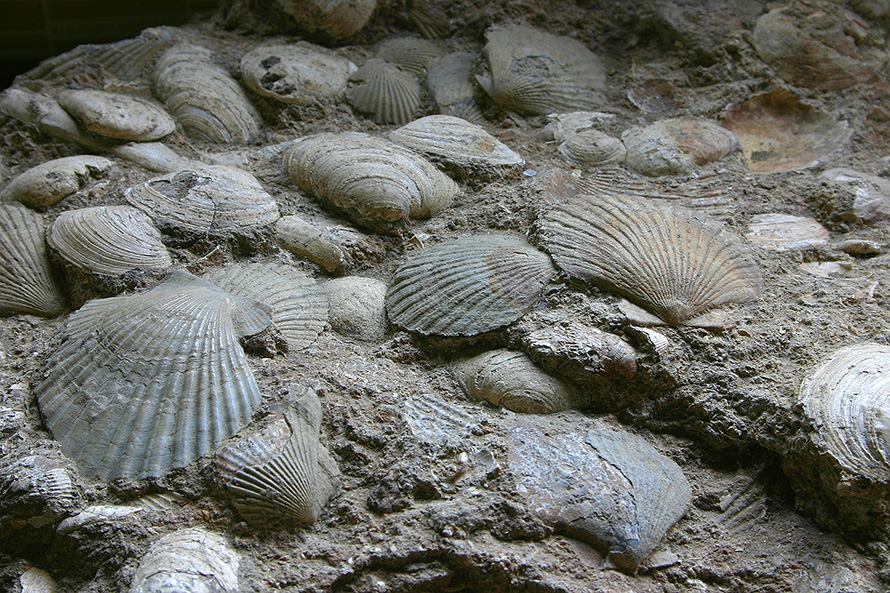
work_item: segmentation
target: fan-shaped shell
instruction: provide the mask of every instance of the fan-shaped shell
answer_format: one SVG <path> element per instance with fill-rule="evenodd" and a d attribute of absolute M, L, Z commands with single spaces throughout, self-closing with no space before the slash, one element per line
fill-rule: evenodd
<path fill-rule="evenodd" d="M 46 424 L 66 454 L 76 460 L 84 474 L 107 481 L 118 478 L 135 479 L 159 475 L 186 465 L 209 452 L 248 423 L 261 397 L 237 337 L 256 334 L 270 324 L 271 308 L 254 300 L 234 296 L 184 272 L 175 272 L 165 283 L 143 294 L 90 301 L 70 317 L 66 328 L 67 340 L 50 358 L 45 379 L 34 389 Z"/>
<path fill-rule="evenodd" d="M 62 313 L 66 308 L 62 294 L 52 279 L 44 236 L 44 221 L 42 216 L 18 204 L 0 205 L 0 311 L 30 313 L 52 317 Z"/>
<path fill-rule="evenodd" d="M 386 140 L 356 133 L 310 135 L 301 139 L 284 155 L 284 162 L 290 179 L 301 188 L 320 200 L 344 212 L 357 224 L 379 230 L 387 230 L 404 223 L 408 217 L 427 217 L 447 207 L 458 192 L 458 186 L 421 156 Z"/>
<path fill-rule="evenodd" d="M 691 214 L 629 196 L 600 195 L 595 197 L 581 194 L 563 202 L 544 214 L 538 222 L 538 235 L 558 266 L 570 274 L 584 280 L 600 283 L 634 300 L 669 324 L 697 325 L 696 318 L 725 304 L 746 302 L 758 298 L 762 289 L 762 280 L 757 266 L 728 233 L 695 220 Z"/>
<path fill-rule="evenodd" d="M 104 176 L 112 166 L 111 161 L 103 157 L 88 155 L 78 155 L 48 161 L 27 170 L 12 180 L 0 193 L 0 201 L 16 200 L 30 207 L 44 207 L 54 205 L 66 197 L 82 189 L 91 179 Z"/>
<path fill-rule="evenodd" d="M 390 37 L 379 44 L 374 57 L 395 65 L 401 69 L 414 75 L 419 78 L 424 76 L 430 64 L 444 54 L 444 50 L 436 43 L 428 40 L 414 37 Z"/>
<path fill-rule="evenodd" d="M 420 83 L 414 76 L 393 65 L 378 59 L 372 59 L 367 62 L 349 78 L 355 84 L 347 92 L 347 97 L 351 105 L 360 112 L 369 115 L 375 123 L 402 125 L 412 120 L 422 103 Z"/>
<path fill-rule="evenodd" d="M 176 122 L 168 113 L 154 103 L 126 94 L 86 89 L 69 89 L 59 93 L 56 98 L 60 105 L 88 131 L 101 136 L 128 141 L 150 141 L 157 140 L 172 133 L 176 127 Z"/>
<path fill-rule="evenodd" d="M 211 52 L 202 47 L 181 45 L 166 51 L 157 63 L 153 79 L 154 94 L 167 105 L 169 110 L 183 127 L 187 135 L 193 138 L 218 143 L 248 143 L 259 135 L 260 116 L 249 100 L 245 92 L 231 76 L 211 61 Z"/>
<path fill-rule="evenodd" d="M 172 260 L 158 232 L 147 215 L 136 209 L 128 206 L 102 206 L 63 212 L 48 229 L 46 238 L 48 245 L 64 259 L 75 266 L 92 273 L 115 276 L 140 268 L 166 268 L 172 265 Z"/>
<path fill-rule="evenodd" d="M 335 100 L 345 93 L 350 73 L 356 68 L 352 62 L 324 48 L 304 42 L 293 44 L 280 44 L 259 47 L 243 56 L 240 63 L 240 69 L 245 83 L 258 94 L 289 103 L 308 105 L 319 100 Z"/>
<path fill-rule="evenodd" d="M 559 151 L 569 160 L 580 165 L 599 166 L 615 165 L 623 162 L 627 151 L 622 141 L 597 130 L 586 130 L 569 136 L 559 147 Z"/>
<path fill-rule="evenodd" d="M 358 32 L 369 20 L 376 6 L 377 0 L 277 0 L 278 4 L 295 19 L 300 28 L 309 33 L 316 33 L 326 36 L 335 41 L 344 39 Z"/>
<path fill-rule="evenodd" d="M 800 391 L 800 398 L 806 413 L 816 426 L 818 442 L 847 470 L 883 482 L 890 480 L 890 347 L 872 343 L 866 343 L 843 348 L 831 354 L 803 381 Z"/>
<path fill-rule="evenodd" d="M 473 123 L 479 124 L 485 121 L 482 111 L 476 103 L 474 96 L 475 92 L 472 74 L 475 67 L 476 57 L 473 53 L 457 52 L 448 54 L 429 65 L 427 76 L 427 84 L 433 99 L 440 113 L 462 118 Z"/>
<path fill-rule="evenodd" d="M 172 591 L 192 592 L 237 593 L 241 590 L 238 577 L 240 558 L 223 537 L 200 528 L 186 528 L 166 535 L 154 542 L 140 561 L 128 593 L 162 593 Z"/>
<path fill-rule="evenodd" d="M 526 26 L 495 27 L 486 33 L 487 43 L 483 51 L 490 67 L 491 81 L 480 80 L 494 101 L 503 109 L 529 115 L 542 115 L 554 112 L 563 112 L 598 108 L 604 103 L 601 93 L 606 81 L 605 70 L 599 59 L 579 40 L 555 35 Z"/>
<path fill-rule="evenodd" d="M 261 264 L 240 263 L 212 270 L 203 277 L 228 293 L 263 301 L 273 308 L 272 322 L 285 338 L 291 351 L 302 349 L 313 343 L 324 328 L 328 315 L 327 294 L 314 280 L 295 268 L 284 264 L 269 263 Z"/>
<path fill-rule="evenodd" d="M 536 302 L 555 271 L 548 257 L 517 237 L 502 235 L 468 236 L 442 243 L 413 255 L 397 269 L 387 291 L 386 306 L 390 321 L 407 330 L 436 335 L 475 335 L 503 327 L 517 320 Z"/>
<path fill-rule="evenodd" d="M 501 405 L 513 411 L 527 413 L 550 413 L 565 410 L 571 407 L 575 400 L 575 394 L 570 386 L 544 372 L 524 353 L 501 349 L 483 353 L 477 356 L 456 363 L 453 368 L 455 378 L 467 394 L 477 399 L 488 401 L 495 405 Z"/>
<path fill-rule="evenodd" d="M 406 16 L 415 26 L 424 38 L 431 39 L 438 39 L 445 38 L 449 33 L 451 29 L 451 23 L 444 8 L 436 3 L 435 0 L 413 0 L 410 4 Z"/>
<path fill-rule="evenodd" d="M 690 171 L 696 165 L 700 166 L 721 159 L 736 150 L 739 145 L 738 137 L 732 132 L 722 127 L 717 123 L 703 118 L 686 117 L 662 120 L 644 128 L 632 128 L 625 131 L 621 138 L 627 151 L 626 160 L 628 166 L 644 174 L 652 176 L 678 174 Z"/>

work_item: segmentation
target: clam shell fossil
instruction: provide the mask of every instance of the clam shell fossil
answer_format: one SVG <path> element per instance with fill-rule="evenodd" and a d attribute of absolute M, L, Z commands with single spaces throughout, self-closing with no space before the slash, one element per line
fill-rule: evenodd
<path fill-rule="evenodd" d="M 56 100 L 44 94 L 31 92 L 16 88 L 10 88 L 0 94 L 0 112 L 16 118 L 26 123 L 35 125 L 41 131 L 49 135 L 67 142 L 77 143 L 91 150 L 100 151 L 106 150 L 113 142 L 106 139 L 96 137 L 89 134 L 60 106 Z"/>
<path fill-rule="evenodd" d="M 304 42 L 293 44 L 282 44 L 259 47 L 243 56 L 240 63 L 241 74 L 247 86 L 257 93 L 283 102 L 301 105 L 308 105 L 316 101 L 335 100 L 345 93 L 349 76 L 356 68 L 352 62 L 324 48 Z"/>
<path fill-rule="evenodd" d="M 319 34 L 336 41 L 344 39 L 356 33 L 363 28 L 370 18 L 377 4 L 377 0 L 277 0 L 278 5 L 295 19 L 300 28 L 311 34 Z"/>
<path fill-rule="evenodd" d="M 749 230 L 746 237 L 750 242 L 773 251 L 812 250 L 824 246 L 828 243 L 829 233 L 817 220 L 811 217 L 801 217 L 778 213 L 765 213 L 754 216 L 748 226 Z"/>
<path fill-rule="evenodd" d="M 50 247 L 69 263 L 91 273 L 113 276 L 121 275 L 131 270 L 145 268 L 166 268 L 172 265 L 171 257 L 162 242 L 160 234 L 146 214 L 130 206 L 101 206 L 62 212 L 48 229 L 46 239 Z"/>
<path fill-rule="evenodd" d="M 538 299 L 547 283 L 555 273 L 549 258 L 518 237 L 503 235 L 483 235 L 466 237 L 442 243 L 411 256 L 396 271 L 389 285 L 386 300 L 387 314 L 393 323 L 407 330 L 436 335 L 476 335 L 506 326 L 520 318 Z"/>
<path fill-rule="evenodd" d="M 414 75 L 419 79 L 425 75 L 430 64 L 444 54 L 444 50 L 436 43 L 428 40 L 414 37 L 390 37 L 381 42 L 378 46 L 375 57 L 389 63 L 397 66 L 401 69 Z"/>
<path fill-rule="evenodd" d="M 105 137 L 128 141 L 151 141 L 158 140 L 172 133 L 176 127 L 176 122 L 165 110 L 151 102 L 127 94 L 85 89 L 69 89 L 59 93 L 56 98 L 60 105 L 82 125 L 87 131 Z"/>
<path fill-rule="evenodd" d="M 472 73 L 475 68 L 476 56 L 472 54 L 463 52 L 454 52 L 446 55 L 429 65 L 427 76 L 427 84 L 433 99 L 441 114 L 459 117 L 473 123 L 480 124 L 485 121 L 483 114 L 476 102 L 474 96 L 475 92 Z"/>
<path fill-rule="evenodd" d="M 622 141 L 597 130 L 586 130 L 569 136 L 559 147 L 559 152 L 573 163 L 590 166 L 601 166 L 616 165 L 623 162 L 627 151 Z"/>
<path fill-rule="evenodd" d="M 53 317 L 63 312 L 66 307 L 63 296 L 52 278 L 44 236 L 44 221 L 42 216 L 18 204 L 0 204 L 0 312 L 21 312 Z"/>
<path fill-rule="evenodd" d="M 762 280 L 758 267 L 746 254 L 735 238 L 721 228 L 697 221 L 690 213 L 628 196 L 603 195 L 595 196 L 580 194 L 559 204 L 544 214 L 537 222 L 538 236 L 559 267 L 580 279 L 601 284 L 630 298 L 671 325 L 697 325 L 699 316 L 730 303 L 742 303 L 757 299 L 762 291 Z"/>
<path fill-rule="evenodd" d="M 240 558 L 223 537 L 200 528 L 186 528 L 166 535 L 154 542 L 140 561 L 128 593 L 161 593 L 167 591 L 230 593 L 238 593 L 240 589 L 238 574 Z"/>
<path fill-rule="evenodd" d="M 106 481 L 118 478 L 135 479 L 162 475 L 171 469 L 182 467 L 209 452 L 248 423 L 261 395 L 237 338 L 255 334 L 269 326 L 272 313 L 268 305 L 232 295 L 183 271 L 174 272 L 166 282 L 143 294 L 90 301 L 70 317 L 66 329 L 67 339 L 48 361 L 46 377 L 34 390 L 47 426 L 68 456 L 76 460 L 83 474 Z"/>
<path fill-rule="evenodd" d="M 162 55 L 156 66 L 153 79 L 154 94 L 165 103 L 168 109 L 182 126 L 189 137 L 216 143 L 248 143 L 259 135 L 260 116 L 244 91 L 230 75 L 212 62 L 210 51 L 200 46 L 179 45 L 170 49 Z"/>
<path fill-rule="evenodd" d="M 449 206 L 460 188 L 424 158 L 404 148 L 386 140 L 356 133 L 320 134 L 301 138 L 284 156 L 284 163 L 291 181 L 323 202 L 345 213 L 357 224 L 377 230 L 390 230 L 403 224 L 410 217 L 427 217 Z"/>
<path fill-rule="evenodd" d="M 628 166 L 646 175 L 654 176 L 686 173 L 694 168 L 720 159 L 738 149 L 739 141 L 735 134 L 713 121 L 701 118 L 685 117 L 662 120 L 644 128 L 632 128 L 625 131 L 621 138 L 627 151 L 626 160 Z"/>
<path fill-rule="evenodd" d="M 479 355 L 456 363 L 452 368 L 455 378 L 467 394 L 479 400 L 485 400 L 495 405 L 500 405 L 517 412 L 540 414 L 562 411 L 572 407 L 576 400 L 573 389 L 568 385 L 544 372 L 524 353 L 501 349 L 483 353 Z"/>
<path fill-rule="evenodd" d="M 393 124 L 402 125 L 412 120 L 422 104 L 422 91 L 420 83 L 413 75 L 402 70 L 396 66 L 378 59 L 372 59 L 367 62 L 349 78 L 354 84 L 347 92 L 347 97 L 350 103 L 357 111 L 369 115 L 374 122 L 382 124 Z"/>
<path fill-rule="evenodd" d="M 340 334 L 368 341 L 380 340 L 386 334 L 387 326 L 385 307 L 386 284 L 376 279 L 353 276 L 330 280 L 323 286 L 329 296 L 330 308 L 330 322 L 333 329 Z"/>
<path fill-rule="evenodd" d="M 27 170 L 12 180 L 0 193 L 0 201 L 16 200 L 28 206 L 39 208 L 54 205 L 66 197 L 82 189 L 93 179 L 103 178 L 112 166 L 111 161 L 103 157 L 88 155 L 78 155 L 48 161 Z"/>

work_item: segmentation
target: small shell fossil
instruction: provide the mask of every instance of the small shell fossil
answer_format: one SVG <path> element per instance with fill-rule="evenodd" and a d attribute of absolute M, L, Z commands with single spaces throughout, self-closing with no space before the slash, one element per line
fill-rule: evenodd
<path fill-rule="evenodd" d="M 539 298 L 545 286 L 555 273 L 549 258 L 518 237 L 503 235 L 484 235 L 460 238 L 428 248 L 408 258 L 396 271 L 390 283 L 386 299 L 387 314 L 393 323 L 407 330 L 436 335 L 476 335 L 506 326 L 520 318 Z"/>
<path fill-rule="evenodd" d="M 95 151 L 104 151 L 114 142 L 90 135 L 61 107 L 55 99 L 44 94 L 31 92 L 16 88 L 10 88 L 0 94 L 0 113 L 4 113 L 27 123 L 36 125 L 39 130 L 49 135 L 67 142 L 73 142 Z"/>
<path fill-rule="evenodd" d="M 50 574 L 43 570 L 35 567 L 31 567 L 20 575 L 19 580 L 19 584 L 21 588 L 21 593 L 57 593 L 59 589 L 57 584 Z"/>
<path fill-rule="evenodd" d="M 223 537 L 200 528 L 186 528 L 166 535 L 154 542 L 140 561 L 128 593 L 163 593 L 168 591 L 230 593 L 238 593 L 240 589 L 238 574 L 240 558 Z"/>
<path fill-rule="evenodd" d="M 330 280 L 323 285 L 329 296 L 330 308 L 329 320 L 333 329 L 340 334 L 366 341 L 374 341 L 383 338 L 387 330 L 385 306 L 386 284 L 376 279 L 353 276 Z"/>
<path fill-rule="evenodd" d="M 301 105 L 308 105 L 316 101 L 335 100 L 345 93 L 349 76 L 356 68 L 350 61 L 324 48 L 304 42 L 292 44 L 264 45 L 253 50 L 241 58 L 240 69 L 245 83 L 258 94 L 276 99 L 283 102 Z"/>
<path fill-rule="evenodd" d="M 883 220 L 890 219 L 890 179 L 847 168 L 834 168 L 825 171 L 817 177 L 823 188 L 823 194 L 832 214 L 843 221 L 854 221 L 870 224 Z"/>
<path fill-rule="evenodd" d="M 87 131 L 105 137 L 128 141 L 152 141 L 161 139 L 175 130 L 176 122 L 165 110 L 151 102 L 129 95 L 89 89 L 68 89 L 59 93 L 56 98 L 60 105 L 82 125 Z"/>
<path fill-rule="evenodd" d="M 375 57 L 389 63 L 397 66 L 404 71 L 409 72 L 420 79 L 425 75 L 430 64 L 444 54 L 444 50 L 435 42 L 414 37 L 390 37 L 380 43 L 375 53 Z"/>
<path fill-rule="evenodd" d="M 815 218 L 788 215 L 780 213 L 755 214 L 748 226 L 749 230 L 745 237 L 752 243 L 773 251 L 811 250 L 827 245 L 829 233 Z"/>
<path fill-rule="evenodd" d="M 412 0 L 406 15 L 425 39 L 441 39 L 447 37 L 451 30 L 451 22 L 444 8 L 437 3 L 436 0 Z"/>
<path fill-rule="evenodd" d="M 575 134 L 569 135 L 559 147 L 560 153 L 574 163 L 587 166 L 603 166 L 619 164 L 623 162 L 627 151 L 622 141 L 597 130 L 586 130 Z"/>
<path fill-rule="evenodd" d="M 0 472 L 0 507 L 5 517 L 14 517 L 27 522 L 33 529 L 55 524 L 82 504 L 82 485 L 60 455 L 51 451 L 35 451 L 35 453 L 18 458 L 4 457 Z"/>
<path fill-rule="evenodd" d="M 662 120 L 642 128 L 632 128 L 625 131 L 621 138 L 627 151 L 626 160 L 628 166 L 643 174 L 653 176 L 677 174 L 688 172 L 695 166 L 700 166 L 721 159 L 736 150 L 740 143 L 735 134 L 713 121 L 701 118 L 685 117 Z"/>
<path fill-rule="evenodd" d="M 0 201 L 16 200 L 28 206 L 39 208 L 54 205 L 66 197 L 82 189 L 93 179 L 103 178 L 112 166 L 111 161 L 103 157 L 88 155 L 80 155 L 47 161 L 22 173 L 11 181 L 0 193 Z"/>
<path fill-rule="evenodd" d="M 485 400 L 495 405 L 500 405 L 517 412 L 540 414 L 562 411 L 572 407 L 576 400 L 574 389 L 564 382 L 549 375 L 535 365 L 529 357 L 523 353 L 501 349 L 487 352 L 471 358 L 457 362 L 453 367 L 453 373 L 457 381 L 468 395 L 480 400 Z"/>
<path fill-rule="evenodd" d="M 476 55 L 464 52 L 449 53 L 428 66 L 427 83 L 433 99 L 441 114 L 459 117 L 473 123 L 480 124 L 485 121 L 483 114 L 474 97 L 475 92 L 472 74 L 475 67 Z"/>
<path fill-rule="evenodd" d="M 400 69 L 396 66 L 375 58 L 370 60 L 349 77 L 354 84 L 347 92 L 347 97 L 351 105 L 359 112 L 369 115 L 375 123 L 402 125 L 412 120 L 422 104 L 422 91 L 420 83 L 413 75 Z"/>
<path fill-rule="evenodd" d="M 341 40 L 351 36 L 363 28 L 370 18 L 377 4 L 377 0 L 277 0 L 278 5 L 286 12 L 292 16 L 301 29 L 311 34 L 319 34 L 335 41 Z"/>
<path fill-rule="evenodd" d="M 370 243 L 370 237 L 345 226 L 314 224 L 299 216 L 283 216 L 275 225 L 276 238 L 283 247 L 297 255 L 319 265 L 329 272 L 341 272 L 355 263 L 356 257 L 364 251 L 369 251 L 374 248 Z"/>

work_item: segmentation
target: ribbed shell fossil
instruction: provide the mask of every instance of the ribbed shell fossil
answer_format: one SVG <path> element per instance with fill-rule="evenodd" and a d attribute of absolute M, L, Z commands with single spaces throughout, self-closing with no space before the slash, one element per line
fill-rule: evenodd
<path fill-rule="evenodd" d="M 92 273 L 113 276 L 122 274 L 134 269 L 147 268 L 166 268 L 172 265 L 171 257 L 162 242 L 160 234 L 146 215 L 137 209 L 127 206 L 101 206 L 62 212 L 48 229 L 46 239 L 49 246 L 68 262 L 79 268 Z"/>
<path fill-rule="evenodd" d="M 293 16 L 300 28 L 311 34 L 318 33 L 326 36 L 335 41 L 344 39 L 358 32 L 369 20 L 377 4 L 377 0 L 276 0 L 284 11 Z"/>
<path fill-rule="evenodd" d="M 685 117 L 663 120 L 642 128 L 632 128 L 625 131 L 621 137 L 626 149 L 626 161 L 628 166 L 644 174 L 652 176 L 678 174 L 688 172 L 696 165 L 700 166 L 721 159 L 736 150 L 740 143 L 735 134 L 713 121 L 701 118 Z"/>
<path fill-rule="evenodd" d="M 380 43 L 375 54 L 376 58 L 395 65 L 419 78 L 424 76 L 430 64 L 444 54 L 443 49 L 436 43 L 428 40 L 411 37 L 391 37 Z"/>
<path fill-rule="evenodd" d="M 725 304 L 747 302 L 758 298 L 762 289 L 762 279 L 758 267 L 729 233 L 696 220 L 689 213 L 628 196 L 600 195 L 596 197 L 580 194 L 557 205 L 538 220 L 538 236 L 559 267 L 583 280 L 599 283 L 629 297 L 671 325 L 696 325 L 698 317 Z"/>
<path fill-rule="evenodd" d="M 462 118 L 473 123 L 479 124 L 486 121 L 474 97 L 475 92 L 472 73 L 475 66 L 476 56 L 472 54 L 463 52 L 455 52 L 444 56 L 430 65 L 427 74 L 427 85 L 434 101 L 440 113 Z"/>
<path fill-rule="evenodd" d="M 4 457 L 0 466 L 0 509 L 7 521 L 12 517 L 26 521 L 32 527 L 37 528 L 56 523 L 82 505 L 82 486 L 69 466 L 57 452 L 43 450 L 18 458 L 11 456 Z"/>
<path fill-rule="evenodd" d="M 351 105 L 360 112 L 369 115 L 376 123 L 402 125 L 412 120 L 422 103 L 420 83 L 413 75 L 400 69 L 396 66 L 375 58 L 368 61 L 349 78 L 354 84 L 347 92 L 347 97 Z"/>
<path fill-rule="evenodd" d="M 623 162 L 627 151 L 622 141 L 597 130 L 586 130 L 575 134 L 571 134 L 559 147 L 559 152 L 575 164 L 593 166 L 603 166 L 619 164 Z"/>
<path fill-rule="evenodd" d="M 393 323 L 407 330 L 436 335 L 475 335 L 506 326 L 520 318 L 539 298 L 545 286 L 555 272 L 549 258 L 518 237 L 503 235 L 483 235 L 466 237 L 442 243 L 413 255 L 397 269 L 390 283 L 386 298 L 387 313 Z"/>
<path fill-rule="evenodd" d="M 345 93 L 349 76 L 356 67 L 348 60 L 335 54 L 329 50 L 304 42 L 264 46 L 255 49 L 242 57 L 240 64 L 240 69 L 245 83 L 258 94 L 270 97 L 288 103 L 307 105 L 316 101 L 337 99 Z"/>
<path fill-rule="evenodd" d="M 483 353 L 479 355 L 456 363 L 453 367 L 453 375 L 467 394 L 477 399 L 488 401 L 495 405 L 501 405 L 513 411 L 527 413 L 549 413 L 561 411 L 571 407 L 575 401 L 575 394 L 570 386 L 546 373 L 534 364 L 530 358 L 523 353 L 501 349 Z"/>
<path fill-rule="evenodd" d="M 344 212 L 357 224 L 377 230 L 390 230 L 403 224 L 410 217 L 427 217 L 449 206 L 459 189 L 455 183 L 424 158 L 404 148 L 386 140 L 356 133 L 320 134 L 301 138 L 284 156 L 284 162 L 290 179 L 301 188 L 320 200 Z"/>
<path fill-rule="evenodd" d="M 831 354 L 803 381 L 800 391 L 800 398 L 806 413 L 816 427 L 814 438 L 846 470 L 883 482 L 890 480 L 890 347 L 872 343 L 865 343 L 843 348 Z"/>
<path fill-rule="evenodd" d="M 154 542 L 140 561 L 128 593 L 160 593 L 176 591 L 200 593 L 238 593 L 240 589 L 238 575 L 240 557 L 228 544 L 223 537 L 200 528 L 186 528 L 166 535 Z"/>
<path fill-rule="evenodd" d="M 50 358 L 45 379 L 34 390 L 46 424 L 66 454 L 76 460 L 84 474 L 106 481 L 118 478 L 135 479 L 162 475 L 171 469 L 184 466 L 206 454 L 249 422 L 261 396 L 237 338 L 263 331 L 271 321 L 271 307 L 253 300 L 234 296 L 187 273 L 177 271 L 161 285 L 143 294 L 90 301 L 70 317 L 66 329 L 67 340 Z"/>
<path fill-rule="evenodd" d="M 0 201 L 16 200 L 30 207 L 46 207 L 57 203 L 66 197 L 84 188 L 91 179 L 103 177 L 112 166 L 112 162 L 104 157 L 88 155 L 78 155 L 48 161 L 25 171 L 11 181 L 0 193 Z"/>
<path fill-rule="evenodd" d="M 582 42 L 568 37 L 558 36 L 526 26 L 494 27 L 486 33 L 487 43 L 483 51 L 490 67 L 491 79 L 479 78 L 480 82 L 495 102 L 504 109 L 527 115 L 542 115 L 554 112 L 563 112 L 598 108 L 604 103 L 601 93 L 606 81 L 605 69 L 598 58 Z"/>
<path fill-rule="evenodd" d="M 0 311 L 30 313 L 52 317 L 61 314 L 66 308 L 63 296 L 51 276 L 44 235 L 44 221 L 42 216 L 18 204 L 0 205 Z"/>
<path fill-rule="evenodd" d="M 152 141 L 165 137 L 175 130 L 176 122 L 165 110 L 151 102 L 129 95 L 89 89 L 69 89 L 59 93 L 56 98 L 60 105 L 88 131 L 101 136 L 128 141 Z"/>
<path fill-rule="evenodd" d="M 217 143 L 247 143 L 258 136 L 260 116 L 249 100 L 245 92 L 230 75 L 212 62 L 211 52 L 203 47 L 180 45 L 172 48 L 163 54 L 156 67 L 153 79 L 154 94 L 166 104 L 169 110 L 183 127 L 188 137 Z"/>

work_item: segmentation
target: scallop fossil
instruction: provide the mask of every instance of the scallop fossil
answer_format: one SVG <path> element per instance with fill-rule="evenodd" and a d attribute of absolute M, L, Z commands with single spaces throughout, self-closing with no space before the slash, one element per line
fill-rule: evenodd
<path fill-rule="evenodd" d="M 223 537 L 200 528 L 186 528 L 166 535 L 155 541 L 140 561 L 130 586 L 129 593 L 162 593 L 167 591 L 233 593 L 240 591 L 238 573 L 240 558 Z"/>
<path fill-rule="evenodd" d="M 890 347 L 872 343 L 865 343 L 843 348 L 831 354 L 802 382 L 799 398 L 816 428 L 815 440 L 846 470 L 882 482 L 890 481 Z"/>
<path fill-rule="evenodd" d="M 301 138 L 284 156 L 284 162 L 290 179 L 302 189 L 309 192 L 318 199 L 344 212 L 357 224 L 377 230 L 390 230 L 404 224 L 408 217 L 427 217 L 449 206 L 460 188 L 424 158 L 404 148 L 386 140 L 356 133 L 335 134 L 320 134 Z"/>
<path fill-rule="evenodd" d="M 495 102 L 504 109 L 527 115 L 542 115 L 554 112 L 564 112 L 597 108 L 604 103 L 601 93 L 606 81 L 605 69 L 598 58 L 580 41 L 567 37 L 554 35 L 527 26 L 516 25 L 491 29 L 486 34 L 487 43 L 483 51 L 490 69 L 491 78 L 478 77 L 479 82 Z"/>
<path fill-rule="evenodd" d="M 0 204 L 0 311 L 8 313 L 21 312 L 53 317 L 63 312 L 66 308 L 63 296 L 52 278 L 44 238 L 44 221 L 42 216 L 18 204 Z"/>
<path fill-rule="evenodd" d="M 677 174 L 689 172 L 695 165 L 700 166 L 721 159 L 736 150 L 739 145 L 739 139 L 735 134 L 715 122 L 702 118 L 684 117 L 663 120 L 642 128 L 632 128 L 625 131 L 621 138 L 627 151 L 626 160 L 628 166 L 644 174 L 652 176 Z"/>
<path fill-rule="evenodd" d="M 275 414 L 263 429 L 237 441 L 219 451 L 216 460 L 229 488 L 235 493 L 235 505 L 242 516 L 255 525 L 278 526 L 287 522 L 312 523 L 318 519 L 322 507 L 335 494 L 339 478 L 339 470 L 324 446 L 319 443 L 322 414 L 321 403 L 313 390 L 291 385 L 290 394 L 300 396 L 293 405 L 282 414 Z"/>
<path fill-rule="evenodd" d="M 0 201 L 16 200 L 28 206 L 40 208 L 54 205 L 66 197 L 82 189 L 93 179 L 103 178 L 112 166 L 111 161 L 103 157 L 88 155 L 78 155 L 48 161 L 27 170 L 12 180 L 0 193 Z"/>
<path fill-rule="evenodd" d="M 519 319 L 538 299 L 547 283 L 555 273 L 549 258 L 518 237 L 503 235 L 483 235 L 466 237 L 442 243 L 413 255 L 396 270 L 386 295 L 386 310 L 391 321 L 402 328 L 426 334 L 453 336 L 458 335 L 475 335 L 503 327 Z"/>
<path fill-rule="evenodd" d="M 105 137 L 128 141 L 149 141 L 158 140 L 172 133 L 176 127 L 176 122 L 165 110 L 151 102 L 129 95 L 89 89 L 68 89 L 59 93 L 56 98 L 60 105 L 82 125 L 87 131 Z"/>
<path fill-rule="evenodd" d="M 703 323 L 702 315 L 729 303 L 742 303 L 757 299 L 762 291 L 762 280 L 758 267 L 745 253 L 735 238 L 721 228 L 703 223 L 687 212 L 629 196 L 604 195 L 594 196 L 580 194 L 559 204 L 544 214 L 537 222 L 537 234 L 558 265 L 568 273 L 581 279 L 601 284 L 632 299 L 671 325 L 698 325 Z"/>
<path fill-rule="evenodd" d="M 465 392 L 476 399 L 488 401 L 495 405 L 500 405 L 517 412 L 540 414 L 562 411 L 572 407 L 576 400 L 574 390 L 568 385 L 544 372 L 524 353 L 501 349 L 484 353 L 466 360 L 460 361 L 453 366 L 453 374 Z"/>
<path fill-rule="evenodd" d="M 246 143 L 258 137 L 260 117 L 244 91 L 230 75 L 212 62 L 210 51 L 200 46 L 178 45 L 170 49 L 162 55 L 155 69 L 153 80 L 154 94 L 165 103 L 169 110 L 184 128 L 186 134 L 192 138 L 218 143 Z"/>
<path fill-rule="evenodd" d="M 441 39 L 447 37 L 451 29 L 451 23 L 445 9 L 433 0 L 411 0 L 406 15 L 408 19 L 416 28 L 425 39 Z"/>
<path fill-rule="evenodd" d="M 320 34 L 336 41 L 342 40 L 356 33 L 363 28 L 370 18 L 377 4 L 377 0 L 277 0 L 278 5 L 295 19 L 300 28 L 311 34 Z"/>
<path fill-rule="evenodd" d="M 421 85 L 415 77 L 396 66 L 375 58 L 368 61 L 349 78 L 355 84 L 347 92 L 347 97 L 351 105 L 359 112 L 369 115 L 375 123 L 402 125 L 412 120 L 422 104 Z"/>
<path fill-rule="evenodd" d="M 258 94 L 276 99 L 283 102 L 301 105 L 308 105 L 316 101 L 335 100 L 345 93 L 350 73 L 356 68 L 352 62 L 324 48 L 303 42 L 284 44 L 261 46 L 243 56 L 240 63 L 240 70 L 245 83 Z"/>
<path fill-rule="evenodd" d="M 0 474 L 0 510 L 8 522 L 12 517 L 25 521 L 30 527 L 37 528 L 55 524 L 82 505 L 82 485 L 63 457 L 56 452 L 43 450 L 21 457 L 8 456 L 2 459 Z"/>
<path fill-rule="evenodd" d="M 101 206 L 62 212 L 48 229 L 46 238 L 48 245 L 65 260 L 76 267 L 91 273 L 113 276 L 120 275 L 135 269 L 148 268 L 166 268 L 172 265 L 171 257 L 162 242 L 160 234 L 146 215 L 137 209 L 126 206 Z"/>
<path fill-rule="evenodd" d="M 49 360 L 45 379 L 34 388 L 46 424 L 66 454 L 77 461 L 83 474 L 106 481 L 118 478 L 135 479 L 159 475 L 186 465 L 209 452 L 248 423 L 261 397 L 237 337 L 256 334 L 270 325 L 271 307 L 250 299 L 232 295 L 183 271 L 174 272 L 166 282 L 143 294 L 90 301 L 70 317 L 66 329 L 67 339 Z"/>
<path fill-rule="evenodd" d="M 429 65 L 427 76 L 427 84 L 433 99 L 441 114 L 459 117 L 473 123 L 480 124 L 485 121 L 483 114 L 474 97 L 475 92 L 472 74 L 475 67 L 476 56 L 470 53 L 457 52 L 448 54 Z"/>
<path fill-rule="evenodd" d="M 420 78 L 425 75 L 430 64 L 443 55 L 444 51 L 437 43 L 424 39 L 413 37 L 390 37 L 381 42 L 378 46 L 375 57 L 393 65 Z"/>
<path fill-rule="evenodd" d="M 575 164 L 590 166 L 603 166 L 616 165 L 623 162 L 627 151 L 622 141 L 597 130 L 586 130 L 570 135 L 559 147 L 560 153 Z"/>

